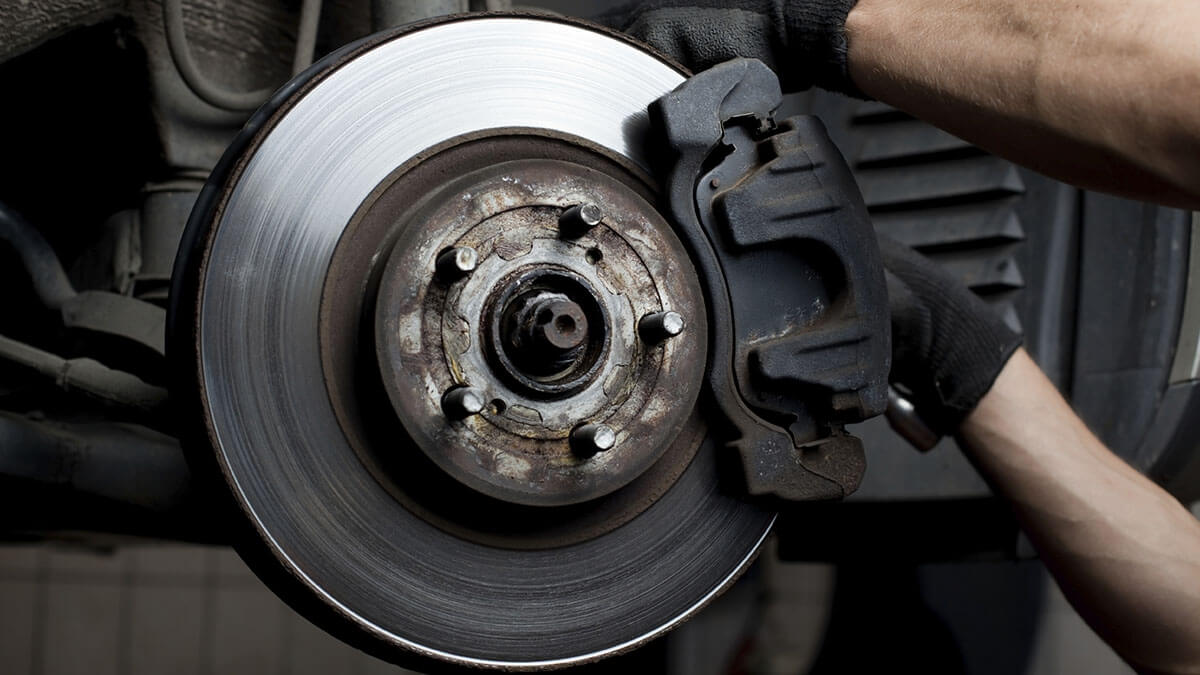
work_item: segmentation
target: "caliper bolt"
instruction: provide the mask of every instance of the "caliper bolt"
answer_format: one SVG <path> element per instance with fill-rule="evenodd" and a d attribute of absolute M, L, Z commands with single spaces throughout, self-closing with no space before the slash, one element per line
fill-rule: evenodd
<path fill-rule="evenodd" d="M 664 311 L 644 315 L 639 322 L 639 331 L 644 340 L 654 343 L 661 342 L 676 336 L 683 332 L 685 325 L 683 317 L 675 311 Z"/>
<path fill-rule="evenodd" d="M 436 273 L 439 280 L 448 283 L 458 280 L 475 270 L 478 262 L 477 252 L 471 247 L 453 247 L 445 250 L 439 254 L 436 260 Z"/>
<path fill-rule="evenodd" d="M 577 237 L 599 224 L 602 220 L 604 215 L 600 207 L 593 203 L 583 203 L 572 206 L 562 213 L 558 221 L 561 233 L 568 237 Z"/>
<path fill-rule="evenodd" d="M 587 423 L 576 427 L 571 433 L 571 445 L 574 452 L 581 456 L 588 457 L 611 449 L 615 446 L 616 435 L 612 428 L 604 424 L 595 424 Z"/>
<path fill-rule="evenodd" d="M 447 390 L 442 397 L 442 407 L 445 414 L 451 419 L 460 420 L 481 413 L 486 405 L 486 400 L 482 391 L 466 385 L 458 385 Z"/>

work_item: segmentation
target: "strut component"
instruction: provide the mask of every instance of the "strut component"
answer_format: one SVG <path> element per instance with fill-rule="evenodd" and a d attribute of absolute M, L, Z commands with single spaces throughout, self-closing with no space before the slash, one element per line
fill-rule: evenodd
<path fill-rule="evenodd" d="M 688 243 L 703 280 L 710 316 L 710 344 L 707 386 L 728 423 L 750 493 L 798 500 L 841 498 L 856 489 L 866 468 L 860 441 L 846 433 L 843 425 L 882 413 L 886 406 L 890 327 L 882 265 L 864 204 L 847 166 L 818 120 L 810 117 L 793 118 L 777 126 L 772 116 L 782 99 L 775 75 L 762 62 L 741 59 L 721 64 L 686 81 L 656 104 L 654 114 L 673 154 L 666 194 L 671 213 Z"/>

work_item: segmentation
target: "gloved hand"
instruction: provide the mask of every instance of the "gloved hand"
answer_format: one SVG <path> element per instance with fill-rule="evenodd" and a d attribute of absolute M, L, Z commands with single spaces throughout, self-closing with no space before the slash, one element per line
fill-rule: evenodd
<path fill-rule="evenodd" d="M 624 32 L 648 44 L 694 71 L 699 71 L 736 57 L 757 58 L 777 72 L 784 91 L 798 91 L 814 85 L 863 97 L 849 79 L 846 62 L 845 20 L 857 0 L 652 0 L 644 2 L 635 2 L 593 18 L 599 23 Z"/>
<path fill-rule="evenodd" d="M 931 261 L 896 240 L 880 234 L 879 244 L 885 269 L 892 319 L 893 358 L 890 379 L 913 404 L 924 422 L 941 434 L 953 434 L 990 388 L 1003 367 L 1021 343 L 1021 337 L 1005 325 L 1002 319 L 970 290 Z"/>

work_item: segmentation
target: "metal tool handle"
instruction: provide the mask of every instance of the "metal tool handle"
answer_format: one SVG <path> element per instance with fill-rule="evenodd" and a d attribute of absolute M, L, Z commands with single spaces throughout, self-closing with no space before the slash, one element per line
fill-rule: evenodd
<path fill-rule="evenodd" d="M 929 452 L 941 439 L 942 435 L 930 427 L 920 415 L 911 401 L 905 398 L 893 387 L 888 387 L 888 404 L 885 414 L 887 420 L 892 429 L 909 442 L 913 447 L 922 452 Z"/>

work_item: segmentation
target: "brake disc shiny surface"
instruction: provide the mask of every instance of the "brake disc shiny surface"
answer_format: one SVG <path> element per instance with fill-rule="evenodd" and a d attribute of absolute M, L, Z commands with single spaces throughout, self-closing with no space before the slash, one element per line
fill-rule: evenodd
<path fill-rule="evenodd" d="M 334 61 L 281 102 L 241 156 L 211 182 L 223 190 L 205 218 L 192 217 L 202 243 L 184 264 L 198 266 L 194 312 L 175 312 L 191 325 L 190 356 L 215 462 L 235 504 L 256 532 L 240 549 L 263 579 L 286 578 L 289 594 L 298 588 L 311 597 L 287 599 L 319 613 L 319 623 L 364 638 L 358 643 L 396 661 L 413 654 L 464 665 L 533 669 L 579 664 L 638 645 L 679 623 L 731 583 L 756 555 L 774 515 L 720 487 L 714 442 L 706 440 L 684 474 L 659 500 L 623 526 L 590 540 L 545 550 L 513 550 L 460 539 L 414 515 L 382 488 L 349 445 L 328 399 L 320 357 L 319 308 L 332 254 L 356 211 L 395 168 L 448 139 L 492 128 L 534 128 L 577 137 L 646 168 L 647 105 L 682 82 L 683 75 L 651 54 L 595 29 L 542 17 L 488 17 L 452 20 L 401 32 Z"/>

